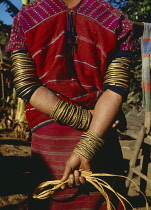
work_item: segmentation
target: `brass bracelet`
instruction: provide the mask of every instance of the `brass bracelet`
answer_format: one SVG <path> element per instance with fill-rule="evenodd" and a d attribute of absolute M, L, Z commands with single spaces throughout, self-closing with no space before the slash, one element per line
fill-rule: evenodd
<path fill-rule="evenodd" d="M 75 128 L 79 130 L 87 131 L 90 125 L 90 124 L 92 117 L 91 113 L 90 111 L 74 105 L 71 103 L 66 102 L 60 99 L 57 103 L 52 112 L 50 115 L 51 118 L 53 119 L 57 122 L 61 124 L 67 125 L 71 127 Z"/>
<path fill-rule="evenodd" d="M 99 136 L 90 130 L 88 130 L 88 131 L 84 133 L 81 137 L 80 141 L 76 146 L 73 152 L 77 153 L 78 154 L 91 161 L 94 157 L 100 150 L 103 146 L 104 144 L 104 140 Z"/>
<path fill-rule="evenodd" d="M 130 65 L 131 61 L 130 58 L 126 57 L 119 57 L 121 58 L 117 58 L 114 60 L 112 62 L 109 66 L 104 77 L 104 84 L 113 85 L 117 86 L 122 87 L 127 91 L 129 87 L 129 77 Z"/>
<path fill-rule="evenodd" d="M 14 79 L 13 78 L 14 86 L 18 94 L 18 96 L 24 99 L 24 96 L 25 98 L 27 94 L 29 94 L 32 89 L 33 85 L 34 86 L 41 82 L 40 81 L 36 73 L 36 69 L 34 61 L 28 53 L 24 53 L 16 52 L 11 55 L 12 65 L 12 71 L 11 69 Z"/>

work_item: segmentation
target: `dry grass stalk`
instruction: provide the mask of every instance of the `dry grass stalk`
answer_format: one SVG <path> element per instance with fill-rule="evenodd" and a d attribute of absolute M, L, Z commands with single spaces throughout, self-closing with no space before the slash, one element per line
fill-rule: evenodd
<path fill-rule="evenodd" d="M 105 174 L 102 173 L 94 174 L 90 171 L 81 171 L 81 176 L 85 177 L 87 181 L 93 185 L 104 197 L 106 201 L 108 210 L 112 210 L 114 209 L 116 210 L 112 203 L 110 201 L 108 195 L 105 190 L 106 189 L 110 190 L 113 194 L 115 194 L 123 206 L 124 210 L 126 210 L 126 205 L 125 207 L 124 201 L 126 201 L 131 207 L 133 210 L 133 207 L 129 201 L 123 196 L 117 192 L 106 182 L 100 178 L 97 177 L 122 177 L 126 179 L 129 179 L 126 177 L 121 175 Z M 33 194 L 33 198 L 40 199 L 45 199 L 49 197 L 58 189 L 64 184 L 68 182 L 68 180 L 67 180 L 63 182 L 60 180 L 55 180 L 51 181 L 47 181 L 40 184 L 35 190 Z M 140 193 L 144 196 L 146 203 L 146 210 L 149 210 L 147 200 L 145 196 L 141 191 Z M 44 190 L 44 188 L 48 187 L 49 185 L 53 185 L 55 187 L 48 189 Z M 132 180 L 131 181 L 134 185 L 138 187 Z M 139 191 L 139 188 L 138 189 Z"/>

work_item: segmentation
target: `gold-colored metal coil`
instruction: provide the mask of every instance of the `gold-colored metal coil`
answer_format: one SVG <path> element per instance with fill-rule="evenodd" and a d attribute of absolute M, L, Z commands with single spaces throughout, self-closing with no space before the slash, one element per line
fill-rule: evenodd
<path fill-rule="evenodd" d="M 117 58 L 114 60 L 112 62 L 108 67 L 108 68 L 104 77 L 104 84 L 106 84 L 116 86 L 122 87 L 126 90 L 128 90 L 129 86 L 129 75 L 131 60 L 129 57 L 119 57 L 121 58 Z"/>
<path fill-rule="evenodd" d="M 99 136 L 90 130 L 88 130 L 88 131 L 84 133 L 81 137 L 80 141 L 76 146 L 74 150 L 74 152 L 84 157 L 89 160 L 92 160 L 97 153 L 102 147 L 104 144 L 104 140 Z"/>
<path fill-rule="evenodd" d="M 36 73 L 36 67 L 34 62 L 30 54 L 26 53 L 22 53 L 16 52 L 11 55 L 12 65 L 12 73 L 14 78 L 13 83 L 14 81 L 14 86 L 17 92 L 19 97 L 23 98 L 29 93 L 33 86 L 35 86 L 39 81 L 38 77 Z"/>
<path fill-rule="evenodd" d="M 68 125 L 71 127 L 75 128 L 79 130 L 87 131 L 90 125 L 90 124 L 92 117 L 91 113 L 90 111 L 74 105 L 70 103 L 66 102 L 60 99 L 52 111 L 51 115 L 49 116 L 57 122 L 61 124 Z"/>

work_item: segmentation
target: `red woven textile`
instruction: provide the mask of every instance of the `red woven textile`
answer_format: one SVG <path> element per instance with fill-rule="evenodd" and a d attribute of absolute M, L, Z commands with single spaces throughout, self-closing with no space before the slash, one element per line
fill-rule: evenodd
<path fill-rule="evenodd" d="M 70 8 L 76 30 L 76 47 L 72 61 L 69 57 L 69 50 L 67 34 L 68 13 L 68 9 L 64 2 L 59 0 L 34 0 L 33 2 L 22 9 L 16 17 L 15 17 L 10 40 L 6 51 L 19 50 L 28 50 L 36 64 L 38 76 L 44 86 L 50 89 L 61 98 L 65 100 L 90 109 L 93 109 L 98 98 L 103 90 L 102 84 L 105 71 L 113 56 L 119 51 L 131 51 L 133 47 L 133 40 L 132 23 L 120 12 L 107 2 L 103 0 L 81 0 L 80 4 L 71 9 Z M 36 126 L 49 120 L 48 116 L 34 109 L 28 103 L 27 108 L 27 118 L 31 128 Z"/>
<path fill-rule="evenodd" d="M 32 182 L 34 181 L 32 188 L 34 189 L 36 187 L 42 182 L 54 179 L 61 179 L 64 169 L 65 163 L 75 146 L 79 139 L 82 132 L 76 130 L 67 126 L 62 126 L 54 122 L 53 124 L 45 126 L 35 131 L 32 136 L 32 169 L 33 173 Z M 35 209 L 48 210 L 46 209 L 55 210 L 70 210 L 74 209 L 81 210 L 89 209 L 90 210 L 95 209 L 106 210 L 106 204 L 104 203 L 104 199 L 99 192 L 89 184 L 86 184 L 79 188 L 74 188 L 68 189 L 64 191 L 58 191 L 51 197 L 56 200 L 66 200 L 66 202 L 58 202 L 50 200 L 31 200 L 29 209 Z M 111 143 L 110 148 L 108 145 L 104 148 L 104 152 L 94 160 L 93 169 L 91 169 L 95 172 L 106 171 L 106 172 L 117 173 L 120 165 L 121 168 L 122 157 L 119 145 L 115 135 L 113 134 L 112 138 L 115 138 L 114 143 L 108 142 Z M 111 199 L 115 206 L 117 210 L 123 210 L 123 208 L 115 198 Z M 108 180 L 112 185 L 112 180 Z"/>

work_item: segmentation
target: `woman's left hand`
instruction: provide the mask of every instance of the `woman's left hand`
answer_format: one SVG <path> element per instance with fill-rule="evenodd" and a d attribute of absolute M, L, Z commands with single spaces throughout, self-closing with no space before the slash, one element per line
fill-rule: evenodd
<path fill-rule="evenodd" d="M 81 184 L 85 183 L 85 178 L 81 176 L 81 174 L 79 170 L 90 170 L 90 161 L 85 158 L 73 152 L 67 161 L 66 164 L 62 179 L 60 180 L 63 181 L 64 181 L 68 179 L 68 185 L 69 187 L 78 186 Z M 61 189 L 65 189 L 66 187 L 65 183 L 64 185 L 61 186 Z"/>

